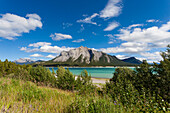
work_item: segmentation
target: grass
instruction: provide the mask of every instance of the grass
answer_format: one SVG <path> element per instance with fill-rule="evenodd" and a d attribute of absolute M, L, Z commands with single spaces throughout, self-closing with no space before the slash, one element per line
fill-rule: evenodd
<path fill-rule="evenodd" d="M 64 108 L 72 103 L 74 99 L 74 94 L 70 92 L 51 88 L 47 87 L 40 87 L 31 82 L 27 82 L 13 79 L 4 78 L 0 78 L 0 111 L 3 112 L 13 112 L 17 113 L 24 112 L 48 112 L 50 113 L 51 112 L 57 113 L 58 112 L 62 113 Z"/>
<path fill-rule="evenodd" d="M 123 106 L 119 99 L 115 100 L 113 100 L 109 97 L 106 95 L 100 96 L 94 93 L 94 95 L 79 95 L 75 93 L 52 88 L 48 87 L 40 86 L 38 86 L 32 82 L 19 80 L 6 78 L 0 78 L 0 112 L 11 113 L 11 112 L 16 113 L 22 113 L 20 112 L 29 113 L 27 112 L 36 113 L 89 113 L 87 112 L 94 113 L 118 113 L 143 112 L 138 108 L 144 106 L 138 106 L 129 107 Z M 154 113 L 158 112 L 156 109 Z M 160 113 L 162 112 L 161 110 Z"/>

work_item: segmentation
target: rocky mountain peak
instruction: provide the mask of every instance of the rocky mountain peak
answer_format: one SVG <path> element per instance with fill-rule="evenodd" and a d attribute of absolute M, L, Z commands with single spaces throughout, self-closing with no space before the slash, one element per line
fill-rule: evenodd
<path fill-rule="evenodd" d="M 72 60 L 73 62 L 77 60 L 78 60 L 82 63 L 84 62 L 88 64 L 93 60 L 94 61 L 99 61 L 100 57 L 104 54 L 102 52 L 96 51 L 86 47 L 80 46 L 80 47 L 73 49 L 72 49 L 69 51 L 65 51 L 61 52 L 61 54 L 52 61 L 57 62 L 65 62 L 69 60 Z"/>

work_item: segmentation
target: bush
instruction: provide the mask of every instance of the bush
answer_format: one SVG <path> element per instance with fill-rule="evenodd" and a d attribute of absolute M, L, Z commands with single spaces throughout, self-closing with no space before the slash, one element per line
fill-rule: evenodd
<path fill-rule="evenodd" d="M 86 70 L 83 70 L 80 76 L 77 77 L 76 83 L 75 87 L 77 91 L 78 90 L 80 94 L 88 94 L 89 96 L 90 93 L 94 93 L 95 91 L 95 87 L 92 82 L 90 74 L 89 76 L 88 73 Z"/>
<path fill-rule="evenodd" d="M 119 99 L 119 100 L 122 104 L 128 106 L 126 105 L 131 105 L 137 103 L 137 99 L 136 99 L 139 95 L 135 88 L 134 87 L 132 83 L 133 83 L 133 79 L 134 71 L 130 69 L 126 68 L 117 68 L 115 71 L 114 75 L 112 79 L 111 78 L 109 83 L 108 81 L 106 84 L 106 92 L 114 99 L 112 100 L 118 99 Z"/>
<path fill-rule="evenodd" d="M 68 90 L 74 90 L 75 81 L 75 77 L 73 75 L 69 70 L 70 69 L 65 70 L 63 67 L 59 67 L 57 71 L 57 87 L 61 89 Z"/>
<path fill-rule="evenodd" d="M 40 85 L 42 85 L 56 87 L 56 79 L 54 75 L 53 76 L 50 70 L 46 68 L 41 66 L 39 66 L 31 68 L 28 70 L 30 75 L 31 75 L 31 81 L 32 81 Z"/>

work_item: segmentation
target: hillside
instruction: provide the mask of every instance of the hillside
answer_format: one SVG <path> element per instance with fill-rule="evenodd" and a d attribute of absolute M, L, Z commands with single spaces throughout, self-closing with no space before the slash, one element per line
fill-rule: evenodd
<path fill-rule="evenodd" d="M 121 60 L 128 63 L 138 64 L 141 64 L 142 62 L 134 57 L 131 57 L 129 58 Z"/>

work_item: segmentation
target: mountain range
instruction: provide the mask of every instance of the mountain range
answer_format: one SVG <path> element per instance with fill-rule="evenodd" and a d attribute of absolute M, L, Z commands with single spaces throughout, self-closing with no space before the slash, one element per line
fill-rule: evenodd
<path fill-rule="evenodd" d="M 121 60 L 119 59 L 115 56 L 110 55 L 100 51 L 94 50 L 96 49 L 92 49 L 85 47 L 81 46 L 81 47 L 69 50 L 70 51 L 65 51 L 61 52 L 59 56 L 57 56 L 53 59 L 48 61 L 38 60 L 39 61 L 34 61 L 28 58 L 21 58 L 17 60 L 14 61 L 15 63 L 20 64 L 31 64 L 36 65 L 40 64 L 46 66 L 132 66 L 141 64 L 142 62 L 134 57 L 132 57 L 125 59 Z"/>
<path fill-rule="evenodd" d="M 30 59 L 31 58 L 22 58 L 18 59 L 12 62 L 16 62 L 14 63 L 22 65 L 25 64 L 31 64 L 39 62 L 42 62 L 44 60 L 39 60 L 35 61 Z"/>
<path fill-rule="evenodd" d="M 100 51 L 99 51 L 85 47 L 81 46 L 81 47 L 69 50 L 70 51 L 64 51 L 60 53 L 60 55 L 49 61 L 41 63 L 46 66 L 57 66 L 61 65 L 66 66 L 131 66 L 138 65 L 142 62 L 133 57 L 132 57 L 128 59 L 121 60 L 119 59 L 115 56 L 109 55 Z"/>

